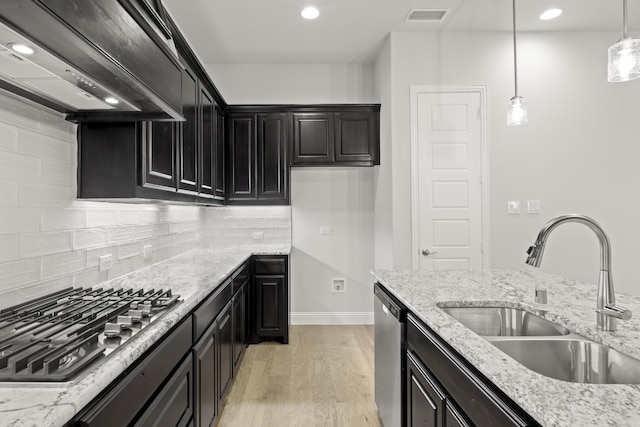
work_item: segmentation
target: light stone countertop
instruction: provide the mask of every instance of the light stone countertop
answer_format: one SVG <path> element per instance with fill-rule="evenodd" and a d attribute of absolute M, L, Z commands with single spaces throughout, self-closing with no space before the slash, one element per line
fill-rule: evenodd
<path fill-rule="evenodd" d="M 249 245 L 197 249 L 185 254 L 147 267 L 129 274 L 98 285 L 102 287 L 160 289 L 171 289 L 173 294 L 181 295 L 181 301 L 168 310 L 115 351 L 95 364 L 72 381 L 64 383 L 20 383 L 0 382 L 0 425 L 8 427 L 26 427 L 63 426 L 149 348 L 189 313 L 214 290 L 220 285 L 222 281 L 252 255 L 290 255 L 291 245 Z"/>
<path fill-rule="evenodd" d="M 373 273 L 374 277 L 402 302 L 419 318 L 543 426 L 640 426 L 640 385 L 604 385 L 571 383 L 550 378 L 529 370 L 442 311 L 438 306 L 490 306 L 495 304 L 523 308 L 562 325 L 576 333 L 640 359 L 640 298 L 622 293 L 616 293 L 616 303 L 633 311 L 633 318 L 628 321 L 618 321 L 618 331 L 604 332 L 596 330 L 596 286 L 577 282 L 542 273 L 533 269 L 524 271 L 496 270 L 484 272 L 445 271 L 435 272 L 423 272 L 378 270 Z M 548 304 L 534 303 L 534 291 L 537 287 L 548 290 Z"/>

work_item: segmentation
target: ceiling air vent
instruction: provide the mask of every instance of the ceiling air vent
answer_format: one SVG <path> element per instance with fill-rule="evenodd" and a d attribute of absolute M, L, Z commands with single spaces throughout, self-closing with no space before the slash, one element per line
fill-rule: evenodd
<path fill-rule="evenodd" d="M 412 9 L 409 13 L 404 22 L 440 22 L 448 11 L 449 10 L 435 9 Z"/>

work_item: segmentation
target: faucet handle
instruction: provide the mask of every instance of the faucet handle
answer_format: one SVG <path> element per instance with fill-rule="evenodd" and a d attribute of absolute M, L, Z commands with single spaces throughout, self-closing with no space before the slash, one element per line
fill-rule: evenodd
<path fill-rule="evenodd" d="M 606 305 L 601 309 L 597 309 L 596 312 L 610 316 L 618 319 L 625 320 L 629 320 L 632 316 L 632 312 L 624 307 L 613 305 Z"/>

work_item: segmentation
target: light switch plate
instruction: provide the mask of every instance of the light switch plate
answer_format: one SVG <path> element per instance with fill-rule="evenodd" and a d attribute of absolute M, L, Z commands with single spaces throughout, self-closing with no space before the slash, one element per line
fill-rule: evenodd
<path fill-rule="evenodd" d="M 252 236 L 253 238 L 253 240 L 263 240 L 264 238 L 264 232 L 253 232 Z"/>
<path fill-rule="evenodd" d="M 108 254 L 99 257 L 99 271 L 107 271 L 111 269 L 113 264 L 113 258 L 112 254 Z"/>
<path fill-rule="evenodd" d="M 512 215 L 519 215 L 520 213 L 520 201 L 508 201 L 507 204 L 507 214 Z"/>
<path fill-rule="evenodd" d="M 145 245 L 143 248 L 143 259 L 147 259 L 151 257 L 152 253 L 152 250 L 153 246 L 151 245 Z"/>
<path fill-rule="evenodd" d="M 320 227 L 320 235 L 331 235 L 332 233 L 332 228 L 328 226 L 323 226 L 325 227 Z"/>

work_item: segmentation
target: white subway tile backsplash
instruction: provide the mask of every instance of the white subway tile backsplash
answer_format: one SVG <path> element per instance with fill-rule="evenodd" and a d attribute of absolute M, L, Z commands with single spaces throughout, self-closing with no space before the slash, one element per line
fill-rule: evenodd
<path fill-rule="evenodd" d="M 0 179 L 0 206 L 18 206 L 18 185 L 17 181 L 12 181 L 8 180 Z"/>
<path fill-rule="evenodd" d="M 65 120 L 62 114 L 55 112 L 50 112 L 46 110 L 42 110 L 42 132 L 53 137 L 70 142 L 75 142 L 77 125 L 71 123 Z"/>
<path fill-rule="evenodd" d="M 21 183 L 19 187 L 19 205 L 25 207 L 61 207 L 68 206 L 72 199 L 71 187 L 67 186 Z"/>
<path fill-rule="evenodd" d="M 19 127 L 34 130 L 42 130 L 42 114 L 43 108 L 14 95 L 3 93 L 1 97 L 0 108 L 0 121 Z"/>
<path fill-rule="evenodd" d="M 109 243 L 120 243 L 133 240 L 147 239 L 153 237 L 153 227 L 150 225 L 141 225 L 139 226 L 126 226 L 114 228 L 109 228 Z"/>
<path fill-rule="evenodd" d="M 6 290 L 37 282 L 40 278 L 40 258 L 34 258 L 12 262 L 3 263 L 0 269 L 0 290 Z"/>
<path fill-rule="evenodd" d="M 92 287 L 104 281 L 108 280 L 108 271 L 100 271 L 96 265 L 95 267 L 84 270 L 74 274 L 73 277 L 73 287 Z"/>
<path fill-rule="evenodd" d="M 158 213 L 157 209 L 146 209 L 142 210 L 123 210 L 118 212 L 118 220 L 119 224 L 125 225 L 146 224 L 152 224 L 156 222 L 158 217 Z"/>
<path fill-rule="evenodd" d="M 43 282 L 33 285 L 23 287 L 19 289 L 19 300 L 24 301 L 40 297 L 63 289 L 73 287 L 73 276 L 67 276 Z"/>
<path fill-rule="evenodd" d="M 108 233 L 107 229 L 97 228 L 92 228 L 90 229 L 83 229 L 74 231 L 73 236 L 73 249 L 76 250 L 104 246 L 108 244 Z"/>
<path fill-rule="evenodd" d="M 19 235 L 0 235 L 0 263 L 16 260 L 19 258 Z"/>
<path fill-rule="evenodd" d="M 118 212 L 115 210 L 95 209 L 91 208 L 86 210 L 86 217 L 87 227 L 107 227 L 114 226 L 118 225 Z"/>
<path fill-rule="evenodd" d="M 22 182 L 39 182 L 41 171 L 41 160 L 31 157 L 16 153 L 12 153 L 0 151 L 0 179 L 5 179 L 16 180 Z"/>
<path fill-rule="evenodd" d="M 41 167 L 41 182 L 47 184 L 72 187 L 75 179 L 75 176 L 70 169 L 68 164 L 65 164 L 48 160 L 42 160 Z"/>
<path fill-rule="evenodd" d="M 74 251 L 55 255 L 47 256 L 42 258 L 42 279 L 46 279 L 65 275 L 69 276 L 73 273 L 81 271 L 87 268 L 87 253 L 84 251 Z"/>
<path fill-rule="evenodd" d="M 98 267 L 99 265 L 99 257 L 111 254 L 117 260 L 117 252 L 118 250 L 117 245 L 108 246 L 97 248 L 87 250 L 87 268 Z"/>
<path fill-rule="evenodd" d="M 50 208 L 41 210 L 41 231 L 67 230 L 72 230 L 86 227 L 86 212 L 82 209 Z"/>
<path fill-rule="evenodd" d="M 19 137 L 19 152 L 37 158 L 49 160 L 70 165 L 72 156 L 72 146 L 68 141 L 64 141 L 53 137 L 36 132 L 21 129 Z"/>
<path fill-rule="evenodd" d="M 119 260 L 113 263 L 112 269 L 108 271 L 108 278 L 112 279 L 132 272 L 136 270 L 135 265 L 134 258 L 126 258 L 128 259 Z"/>
<path fill-rule="evenodd" d="M 17 152 L 19 147 L 19 130 L 14 126 L 4 123 L 0 123 L 0 150 L 13 152 Z"/>
<path fill-rule="evenodd" d="M 40 227 L 40 209 L 30 209 L 11 207 L 8 208 L 0 207 L 0 234 L 9 234 L 33 232 L 39 231 Z"/>
<path fill-rule="evenodd" d="M 26 258 L 37 257 L 52 254 L 71 251 L 73 248 L 73 243 L 72 232 L 68 231 L 60 232 L 28 233 L 20 235 L 20 258 Z"/>
<path fill-rule="evenodd" d="M 118 259 L 122 260 L 123 259 L 134 257 L 142 255 L 142 250 L 143 242 L 138 241 L 130 243 L 122 244 L 118 245 Z M 149 244 L 146 241 L 145 244 Z"/>

